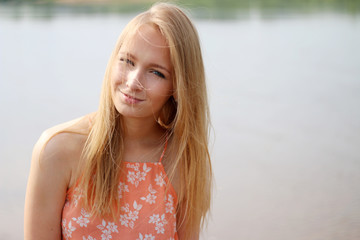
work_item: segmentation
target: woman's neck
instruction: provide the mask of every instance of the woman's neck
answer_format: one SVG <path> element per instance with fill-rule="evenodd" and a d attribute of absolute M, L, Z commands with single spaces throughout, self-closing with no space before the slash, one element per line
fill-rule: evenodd
<path fill-rule="evenodd" d="M 134 144 L 139 145 L 137 144 L 144 145 L 153 144 L 156 143 L 157 145 L 164 135 L 165 131 L 154 119 L 124 118 L 123 117 L 123 121 L 125 132 L 124 131 L 125 137 L 124 136 L 125 145 L 129 144 L 133 145 Z"/>

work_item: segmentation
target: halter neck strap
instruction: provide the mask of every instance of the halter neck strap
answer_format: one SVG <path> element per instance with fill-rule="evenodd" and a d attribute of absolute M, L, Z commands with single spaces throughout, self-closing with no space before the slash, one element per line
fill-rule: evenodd
<path fill-rule="evenodd" d="M 164 148 L 159 161 L 161 163 L 166 151 L 168 143 L 168 137 L 166 137 L 166 140 Z"/>

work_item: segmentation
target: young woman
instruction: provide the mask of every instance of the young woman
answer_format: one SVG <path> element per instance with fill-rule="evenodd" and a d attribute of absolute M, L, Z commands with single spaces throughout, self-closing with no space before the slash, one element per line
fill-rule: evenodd
<path fill-rule="evenodd" d="M 34 148 L 26 196 L 25 213 L 25 239 L 144 239 L 198 239 L 200 230 L 210 206 L 212 174 L 208 145 L 209 115 L 203 62 L 197 33 L 192 23 L 182 10 L 173 4 L 160 3 L 134 18 L 126 27 L 120 36 L 107 66 L 102 89 L 99 111 L 44 131 Z"/>

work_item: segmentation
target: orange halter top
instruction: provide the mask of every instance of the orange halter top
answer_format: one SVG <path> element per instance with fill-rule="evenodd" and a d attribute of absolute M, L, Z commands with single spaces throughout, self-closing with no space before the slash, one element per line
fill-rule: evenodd
<path fill-rule="evenodd" d="M 136 162 L 122 162 L 122 172 L 118 187 L 118 195 L 122 202 L 121 206 L 120 215 L 117 221 L 111 221 L 98 217 L 93 217 L 82 208 L 79 201 L 82 197 L 80 190 L 76 186 L 68 190 L 67 195 L 62 214 L 62 239 L 91 240 L 114 240 L 118 239 L 141 240 L 177 240 L 178 236 L 176 230 L 176 217 L 177 195 L 166 174 L 162 163 L 161 162 L 165 152 L 167 143 L 158 162 L 148 162 L 144 163 Z"/>

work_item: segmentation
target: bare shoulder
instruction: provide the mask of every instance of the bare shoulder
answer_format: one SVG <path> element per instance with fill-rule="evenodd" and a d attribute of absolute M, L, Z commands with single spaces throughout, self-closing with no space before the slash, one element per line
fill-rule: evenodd
<path fill-rule="evenodd" d="M 72 178 L 73 173 L 78 163 L 91 126 L 91 121 L 92 113 L 81 117 L 55 126 L 44 131 L 35 145 L 33 152 L 33 163 L 38 162 L 40 168 L 42 167 L 59 171 L 58 173 L 62 173 L 65 178 L 69 186 L 75 181 Z"/>
<path fill-rule="evenodd" d="M 33 153 L 26 194 L 24 214 L 24 229 L 25 239 L 61 239 L 61 230 L 59 223 L 61 220 L 61 214 L 66 197 L 67 190 L 74 181 L 73 172 L 79 161 L 84 144 L 87 138 L 90 126 L 89 115 L 58 125 L 43 132 L 43 133 L 35 145 Z"/>
<path fill-rule="evenodd" d="M 46 130 L 42 133 L 36 145 L 41 146 L 43 146 L 51 140 L 51 141 L 62 140 L 70 140 L 71 136 L 76 136 L 73 134 L 83 135 L 87 135 L 91 127 L 91 122 L 93 118 L 95 113 L 90 113 L 92 114 L 89 114 L 73 120 L 57 125 Z M 60 133 L 74 133 L 72 134 L 62 134 Z M 58 135 L 63 135 L 60 137 L 54 137 Z M 67 135 L 68 138 L 64 139 Z"/>

